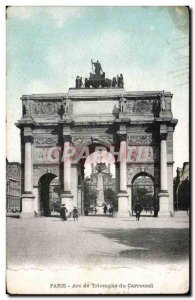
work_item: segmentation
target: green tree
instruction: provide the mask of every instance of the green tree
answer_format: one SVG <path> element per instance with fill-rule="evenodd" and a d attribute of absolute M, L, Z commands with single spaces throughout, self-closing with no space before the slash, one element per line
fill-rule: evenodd
<path fill-rule="evenodd" d="M 110 188 L 108 188 L 104 190 L 104 202 L 107 204 L 112 204 L 117 211 L 118 208 L 118 204 L 117 197 L 115 191 L 114 191 Z"/>
<path fill-rule="evenodd" d="M 184 181 L 183 180 L 179 186 L 178 191 L 178 205 L 179 210 L 188 210 L 190 205 L 190 190 L 189 181 L 190 180 L 186 179 Z"/>
<path fill-rule="evenodd" d="M 61 187 L 58 185 L 57 185 L 53 187 L 53 191 L 58 194 L 59 197 L 61 193 Z"/>
<path fill-rule="evenodd" d="M 134 206 L 136 202 L 139 201 L 142 206 L 149 206 L 154 205 L 153 202 L 154 198 L 153 195 L 147 188 L 143 187 L 136 187 L 136 189 L 134 188 L 133 198 L 134 200 Z"/>
<path fill-rule="evenodd" d="M 87 208 L 91 206 L 92 204 L 92 206 L 96 206 L 97 195 L 97 191 L 95 189 L 91 189 L 89 185 L 88 183 L 87 185 L 87 181 L 85 181 L 84 190 L 84 202 L 85 208 Z"/>

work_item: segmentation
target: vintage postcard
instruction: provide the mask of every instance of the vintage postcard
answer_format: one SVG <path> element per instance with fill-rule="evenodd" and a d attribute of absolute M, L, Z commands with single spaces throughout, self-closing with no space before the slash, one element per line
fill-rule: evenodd
<path fill-rule="evenodd" d="M 190 291 L 189 268 L 190 169 L 189 160 L 189 29 L 190 8 L 183 6 L 112 6 L 92 7 L 78 6 L 8 6 L 6 10 L 7 104 L 6 201 L 6 281 L 8 294 L 17 295 L 44 294 L 85 295 L 186 294 Z"/>

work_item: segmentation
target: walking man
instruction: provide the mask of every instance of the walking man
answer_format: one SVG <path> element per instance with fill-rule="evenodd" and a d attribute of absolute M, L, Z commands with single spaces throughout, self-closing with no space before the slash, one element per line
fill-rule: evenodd
<path fill-rule="evenodd" d="M 106 216 L 107 210 L 107 205 L 105 203 L 104 209 L 104 213 Z"/>
<path fill-rule="evenodd" d="M 76 207 L 74 207 L 73 212 L 73 217 L 75 222 L 75 218 L 78 222 L 78 213 L 79 213 Z"/>
<path fill-rule="evenodd" d="M 134 208 L 134 210 L 136 214 L 136 220 L 138 220 L 138 222 L 140 218 L 140 214 L 142 210 L 142 208 L 139 202 L 138 201 Z"/>

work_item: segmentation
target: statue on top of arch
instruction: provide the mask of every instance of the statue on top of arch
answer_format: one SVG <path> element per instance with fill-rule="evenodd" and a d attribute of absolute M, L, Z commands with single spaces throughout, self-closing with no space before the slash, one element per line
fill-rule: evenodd
<path fill-rule="evenodd" d="M 101 71 L 103 73 L 101 65 L 97 59 L 97 62 L 93 62 L 93 60 L 91 60 L 92 66 L 92 68 L 94 64 L 95 69 L 95 73 L 98 77 L 99 76 L 101 75 Z"/>
<path fill-rule="evenodd" d="M 105 77 L 105 73 L 102 68 L 101 64 L 97 59 L 97 62 L 93 62 L 92 58 L 91 60 L 92 68 L 92 72 L 90 72 L 90 74 L 89 78 L 85 78 L 84 81 L 84 85 L 81 77 L 77 75 L 76 80 L 76 88 L 95 88 L 124 88 L 124 83 L 123 74 L 118 75 L 114 77 L 111 79 Z"/>

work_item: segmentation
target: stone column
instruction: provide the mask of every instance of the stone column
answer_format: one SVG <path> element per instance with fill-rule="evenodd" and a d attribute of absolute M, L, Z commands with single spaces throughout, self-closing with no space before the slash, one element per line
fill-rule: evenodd
<path fill-rule="evenodd" d="M 120 173 L 119 162 L 115 162 L 115 190 L 117 194 L 119 193 L 120 189 Z"/>
<path fill-rule="evenodd" d="M 128 176 L 126 176 L 127 170 L 126 165 L 127 149 L 126 141 L 124 140 L 123 139 L 120 143 L 120 191 L 123 192 L 123 191 L 126 192 L 127 190 L 127 181 L 126 177 Z"/>
<path fill-rule="evenodd" d="M 81 186 L 78 186 L 77 193 L 77 208 L 80 214 L 82 213 L 82 191 Z"/>
<path fill-rule="evenodd" d="M 167 140 L 166 142 L 167 137 L 167 133 L 161 133 L 160 136 L 161 141 L 160 144 L 160 184 L 159 203 L 159 216 L 170 216 L 169 205 L 169 199 L 167 179 Z"/>
<path fill-rule="evenodd" d="M 70 189 L 71 193 L 73 196 L 73 206 L 76 206 L 78 209 L 78 165 L 75 163 L 71 163 L 71 176 Z"/>
<path fill-rule="evenodd" d="M 34 198 L 35 198 L 32 193 L 32 177 L 33 173 L 32 158 L 32 145 L 34 138 L 31 136 L 25 136 L 24 139 L 25 146 L 24 149 L 24 192 L 21 198 L 22 198 L 22 208 L 21 217 L 24 218 L 34 217 Z"/>
<path fill-rule="evenodd" d="M 128 210 L 131 217 L 132 215 L 133 210 L 132 207 L 132 185 L 130 185 L 130 187 L 129 185 L 127 189 L 128 195 Z"/>
<path fill-rule="evenodd" d="M 81 176 L 82 180 L 81 178 L 82 183 L 81 188 L 81 209 L 82 207 L 81 211 L 82 215 L 84 215 L 85 207 L 84 198 L 85 200 L 84 187 L 84 175 L 85 169 L 84 165 L 81 169 Z"/>
<path fill-rule="evenodd" d="M 120 156 L 119 154 L 120 160 L 120 190 L 117 196 L 118 198 L 118 210 L 117 217 L 129 217 L 128 204 L 127 182 L 127 169 L 126 165 L 127 151 L 126 134 L 124 134 L 119 136 L 120 138 Z"/>
<path fill-rule="evenodd" d="M 173 164 L 171 163 L 167 163 L 167 179 L 168 185 L 169 201 L 169 207 L 170 215 L 173 216 L 174 216 L 174 206 L 173 189 Z"/>
<path fill-rule="evenodd" d="M 63 192 L 61 195 L 61 204 L 65 204 L 66 207 L 68 211 L 68 214 L 69 216 L 73 209 L 73 196 L 71 193 L 71 158 L 69 154 L 70 148 L 70 142 L 71 138 L 70 135 L 65 135 L 67 136 L 63 136 L 64 143 L 63 162 Z"/>
<path fill-rule="evenodd" d="M 33 189 L 33 193 L 35 197 L 34 202 L 34 210 L 36 213 L 34 214 L 38 215 L 42 215 L 40 213 L 40 205 L 39 192 L 39 188 L 38 186 L 34 186 Z"/>
<path fill-rule="evenodd" d="M 71 174 L 71 162 L 70 157 L 66 157 L 67 152 L 70 146 L 70 142 L 69 141 L 65 141 L 64 144 L 64 174 L 63 178 L 64 188 L 64 192 L 66 193 L 70 193 Z"/>
<path fill-rule="evenodd" d="M 32 191 L 32 157 L 31 140 L 29 136 L 27 140 L 26 138 L 25 147 L 25 155 L 24 172 L 24 189 L 25 193 L 31 193 Z"/>

